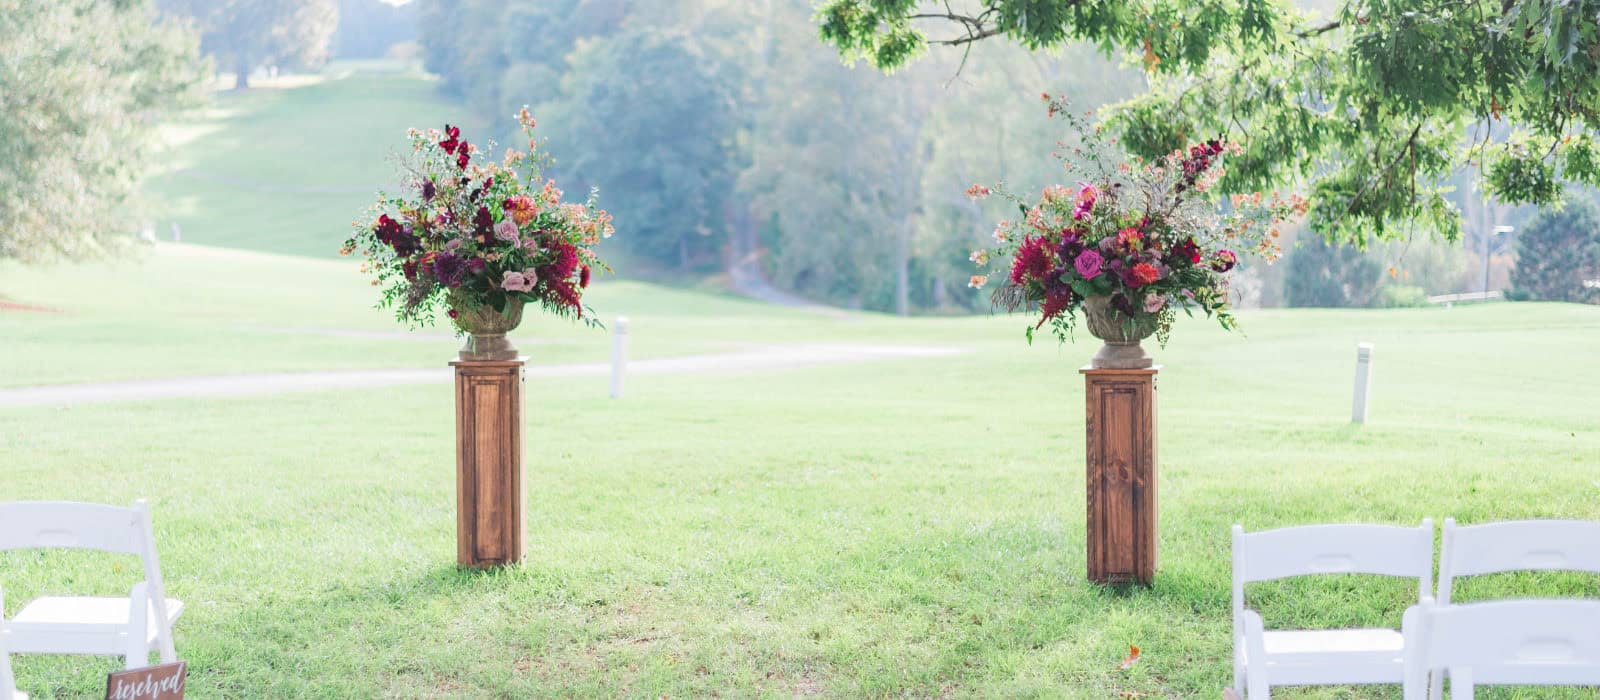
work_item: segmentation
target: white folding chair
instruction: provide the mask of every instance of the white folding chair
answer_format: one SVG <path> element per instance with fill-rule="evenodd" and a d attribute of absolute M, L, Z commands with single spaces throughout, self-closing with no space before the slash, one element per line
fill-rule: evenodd
<path fill-rule="evenodd" d="M 1472 700 L 1476 684 L 1502 685 L 1600 686 L 1600 600 L 1509 600 L 1450 606 L 1436 605 L 1429 599 L 1407 611 L 1402 628 L 1407 639 L 1403 700 L 1422 700 L 1430 693 L 1429 675 L 1447 669 L 1451 676 L 1451 700 Z"/>
<path fill-rule="evenodd" d="M 10 653 L 7 645 L 6 634 L 0 629 L 0 700 L 28 700 L 28 696 L 16 689 L 14 676 L 10 662 Z"/>
<path fill-rule="evenodd" d="M 1240 525 L 1233 526 L 1233 627 L 1235 690 L 1253 700 L 1269 698 L 1271 686 L 1400 683 L 1403 678 L 1404 637 L 1394 629 L 1266 630 L 1260 614 L 1245 607 L 1245 584 L 1306 575 L 1357 573 L 1417 578 L 1419 600 L 1431 593 L 1433 529 L 1431 519 L 1424 519 L 1419 527 L 1368 525 L 1321 525 L 1285 528 L 1246 534 Z"/>
<path fill-rule="evenodd" d="M 1437 601 L 1440 606 L 1451 604 L 1455 579 L 1459 577 L 1518 571 L 1575 571 L 1600 573 L 1600 522 L 1561 520 L 1536 520 L 1510 521 L 1458 527 L 1453 518 L 1446 518 L 1443 523 Z M 1434 676 L 1429 697 L 1438 700 L 1442 697 L 1443 674 Z"/>
<path fill-rule="evenodd" d="M 22 502 L 0 503 L 0 551 L 41 548 L 82 549 L 136 555 L 142 560 L 144 579 L 133 585 L 128 597 L 41 597 L 29 602 L 10 619 L 4 619 L 4 598 L 0 596 L 0 631 L 13 654 L 81 654 L 123 656 L 128 669 L 147 666 L 152 645 L 156 647 L 164 664 L 176 661 L 171 629 L 184 606 L 180 601 L 166 598 L 147 503 L 140 499 L 130 508 L 70 502 Z"/>

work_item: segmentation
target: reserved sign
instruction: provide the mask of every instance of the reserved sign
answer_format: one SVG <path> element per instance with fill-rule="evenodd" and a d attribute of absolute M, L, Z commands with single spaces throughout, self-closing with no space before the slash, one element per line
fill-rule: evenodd
<path fill-rule="evenodd" d="M 105 700 L 183 700 L 186 675 L 186 662 L 179 662 L 113 673 L 109 673 Z"/>

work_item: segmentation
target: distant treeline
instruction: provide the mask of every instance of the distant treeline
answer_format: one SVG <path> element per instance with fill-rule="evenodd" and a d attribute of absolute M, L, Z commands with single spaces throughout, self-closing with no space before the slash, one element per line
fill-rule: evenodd
<path fill-rule="evenodd" d="M 1068 178 L 1049 155 L 1061 134 L 1039 103 L 1039 91 L 1065 92 L 1086 108 L 1127 96 L 1143 86 L 1139 71 L 1122 69 L 1087 47 L 1055 54 L 1033 53 L 999 44 L 976 46 L 963 67 L 960 53 L 949 52 L 889 77 L 864 66 L 852 70 L 818 39 L 808 0 L 511 0 L 421 0 L 418 5 L 426 66 L 475 111 L 497 120 L 497 134 L 509 134 L 510 116 L 526 103 L 534 110 L 565 181 L 600 187 L 603 204 L 616 214 L 619 244 L 634 259 L 693 272 L 712 271 L 753 259 L 779 287 L 834 304 L 899 312 L 986 309 L 987 301 L 966 288 L 969 250 L 984 243 L 1004 210 L 972 203 L 962 194 L 969 184 L 1003 179 L 1025 192 Z"/>

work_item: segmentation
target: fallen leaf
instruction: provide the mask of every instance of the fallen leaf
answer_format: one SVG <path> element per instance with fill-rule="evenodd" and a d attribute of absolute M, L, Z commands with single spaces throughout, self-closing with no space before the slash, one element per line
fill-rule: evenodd
<path fill-rule="evenodd" d="M 1128 654 L 1117 667 L 1117 670 L 1128 670 L 1137 662 L 1141 654 L 1140 648 L 1130 644 Z"/>

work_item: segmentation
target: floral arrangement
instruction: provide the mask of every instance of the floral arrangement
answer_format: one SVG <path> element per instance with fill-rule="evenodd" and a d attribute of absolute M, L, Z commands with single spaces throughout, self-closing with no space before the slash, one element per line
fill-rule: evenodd
<path fill-rule="evenodd" d="M 1020 221 L 1001 221 L 993 233 L 997 248 L 974 251 L 970 260 L 984 270 L 994 261 L 1006 261 L 1010 268 L 993 297 L 996 305 L 1011 310 L 1038 308 L 1040 319 L 1026 330 L 1030 343 L 1036 330 L 1048 324 L 1062 342 L 1069 339 L 1079 314 L 1094 300 L 1103 300 L 1136 339 L 1136 328 L 1150 328 L 1164 345 L 1179 309 L 1191 315 L 1198 310 L 1232 330 L 1237 323 L 1229 311 L 1228 276 L 1238 263 L 1241 249 L 1272 261 L 1281 255 L 1278 224 L 1305 212 L 1308 202 L 1297 196 L 1264 198 L 1261 194 L 1232 196 L 1228 212 L 1220 212 L 1213 188 L 1223 173 L 1222 160 L 1241 151 L 1237 145 L 1214 139 L 1164 156 L 1153 162 L 1118 161 L 1098 127 L 1088 127 L 1085 116 L 1072 115 L 1063 100 L 1044 95 L 1050 117 L 1064 116 L 1080 135 L 1081 145 L 1056 153 L 1069 174 L 1083 174 L 1075 189 L 1052 184 L 1034 201 L 1026 201 L 1003 189 L 974 185 L 966 194 L 976 200 L 997 193 L 1019 206 Z M 969 280 L 970 287 L 983 288 L 991 276 L 980 271 Z"/>
<path fill-rule="evenodd" d="M 536 123 L 525 108 L 517 116 L 527 140 L 528 152 L 508 148 L 500 162 L 474 160 L 481 150 L 461 137 L 460 128 L 447 125 L 443 131 L 410 129 L 411 152 L 400 159 L 407 192 L 403 197 L 381 193 L 365 219 L 355 222 L 353 235 L 345 242 L 340 254 L 349 255 L 359 250 L 366 258 L 362 271 L 374 274 L 372 285 L 382 287 L 381 307 L 394 308 L 399 319 L 415 325 L 431 323 L 442 300 L 459 329 L 465 330 L 461 315 L 489 309 L 511 316 L 525 303 L 537 303 L 551 313 L 597 323 L 592 314 L 585 315 L 581 297 L 595 270 L 610 271 L 592 249 L 615 232 L 610 214 L 597 208 L 594 191 L 585 203 L 562 203 L 562 190 L 541 174 L 546 161 L 533 134 Z"/>

